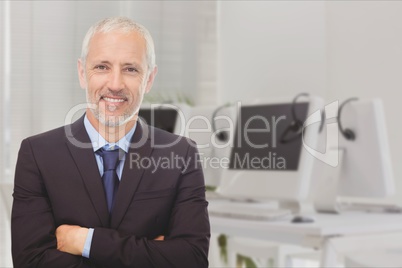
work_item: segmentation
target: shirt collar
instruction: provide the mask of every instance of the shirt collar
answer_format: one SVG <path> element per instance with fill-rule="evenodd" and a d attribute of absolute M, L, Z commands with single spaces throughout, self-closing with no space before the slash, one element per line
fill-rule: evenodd
<path fill-rule="evenodd" d="M 103 147 L 107 149 L 113 149 L 113 147 L 117 145 L 120 149 L 124 150 L 127 154 L 129 148 L 131 139 L 135 131 L 137 124 L 136 122 L 134 126 L 133 126 L 131 130 L 121 139 L 118 142 L 114 143 L 110 143 L 105 140 L 96 130 L 90 122 L 86 114 L 84 120 L 84 125 L 92 144 L 94 152 Z"/>

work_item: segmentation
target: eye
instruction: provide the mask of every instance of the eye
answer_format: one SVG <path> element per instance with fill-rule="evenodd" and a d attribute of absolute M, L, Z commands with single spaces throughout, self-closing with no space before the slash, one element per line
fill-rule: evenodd
<path fill-rule="evenodd" d="M 137 69 L 133 67 L 127 67 L 125 70 L 128 72 L 137 72 Z"/>
<path fill-rule="evenodd" d="M 94 68 L 94 69 L 99 70 L 107 70 L 107 66 L 103 65 L 96 65 Z"/>

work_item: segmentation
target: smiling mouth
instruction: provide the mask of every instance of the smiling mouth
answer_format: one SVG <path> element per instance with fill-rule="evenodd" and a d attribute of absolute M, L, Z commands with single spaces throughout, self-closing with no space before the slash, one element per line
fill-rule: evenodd
<path fill-rule="evenodd" d="M 123 102 L 127 100 L 126 98 L 117 98 L 105 97 L 101 97 L 101 101 L 102 100 L 113 103 L 119 103 Z"/>

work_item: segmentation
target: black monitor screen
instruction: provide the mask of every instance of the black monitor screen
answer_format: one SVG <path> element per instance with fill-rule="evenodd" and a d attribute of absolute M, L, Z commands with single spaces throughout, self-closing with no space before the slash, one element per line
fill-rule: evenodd
<path fill-rule="evenodd" d="M 234 140 L 230 158 L 229 169 L 256 170 L 296 171 L 298 168 L 302 145 L 301 129 L 290 127 L 294 119 L 292 113 L 292 103 L 285 104 L 274 104 L 268 105 L 246 106 L 241 107 L 237 122 L 237 126 L 235 130 Z M 294 113 L 302 125 L 307 118 L 308 106 L 308 102 L 294 103 Z"/>
<path fill-rule="evenodd" d="M 161 108 L 149 109 L 143 108 L 145 109 L 140 109 L 139 114 L 139 116 L 149 124 L 149 125 L 162 129 L 171 133 L 174 133 L 178 112 L 176 109 L 170 108 Z"/>

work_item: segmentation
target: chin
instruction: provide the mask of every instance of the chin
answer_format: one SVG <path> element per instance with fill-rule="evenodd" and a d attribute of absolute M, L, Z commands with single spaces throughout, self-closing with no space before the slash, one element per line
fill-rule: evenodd
<path fill-rule="evenodd" d="M 111 116 L 107 116 L 106 118 L 101 116 L 98 119 L 99 122 L 105 126 L 110 127 L 118 127 L 124 125 L 130 121 L 134 116 L 135 114 L 128 115 L 126 114 L 127 115 Z"/>

